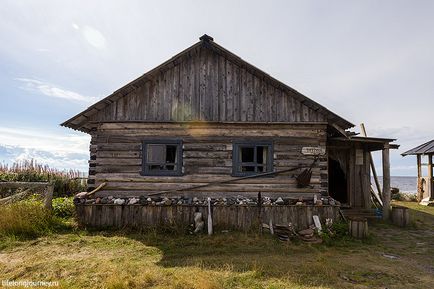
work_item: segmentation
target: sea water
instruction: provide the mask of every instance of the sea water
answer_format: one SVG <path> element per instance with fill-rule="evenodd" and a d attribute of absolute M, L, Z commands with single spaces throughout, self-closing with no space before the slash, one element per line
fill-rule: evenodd
<path fill-rule="evenodd" d="M 417 191 L 417 177 L 407 176 L 391 176 L 391 187 L 399 188 L 399 192 L 416 193 Z M 382 178 L 381 176 L 377 177 L 379 178 L 380 186 L 382 186 Z M 373 177 L 372 179 L 372 183 L 375 188 L 375 183 Z"/>

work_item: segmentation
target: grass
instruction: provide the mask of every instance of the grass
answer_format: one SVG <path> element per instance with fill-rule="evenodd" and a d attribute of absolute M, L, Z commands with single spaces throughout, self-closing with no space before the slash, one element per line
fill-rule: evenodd
<path fill-rule="evenodd" d="M 70 222 L 53 214 L 44 208 L 43 202 L 35 196 L 27 200 L 21 201 L 11 204 L 1 206 L 0 215 L 0 248 L 5 247 L 12 241 L 31 239 L 71 228 Z"/>
<path fill-rule="evenodd" d="M 246 234 L 237 232 L 219 233 L 212 236 L 194 236 L 178 234 L 159 234 L 153 231 L 144 233 L 121 231 L 89 231 L 79 230 L 52 234 L 31 240 L 12 240 L 0 250 L 0 279 L 59 281 L 62 288 L 304 288 L 431 288 L 434 281 L 434 267 L 432 262 L 434 255 L 434 208 L 423 207 L 414 203 L 400 202 L 396 204 L 410 207 L 414 225 L 404 229 L 382 223 L 370 225 L 371 237 L 367 242 L 346 240 L 329 245 L 309 245 L 301 242 L 283 243 L 268 235 Z"/>

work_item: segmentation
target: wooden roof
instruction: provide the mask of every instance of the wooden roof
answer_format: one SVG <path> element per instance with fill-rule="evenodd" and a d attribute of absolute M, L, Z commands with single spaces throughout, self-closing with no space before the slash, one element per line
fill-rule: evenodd
<path fill-rule="evenodd" d="M 402 156 L 411 155 L 419 155 L 430 154 L 434 154 L 434 140 L 432 140 L 430 141 L 420 145 L 401 154 Z"/>
<path fill-rule="evenodd" d="M 384 138 L 371 137 L 355 136 L 350 136 L 346 137 L 334 137 L 330 139 L 333 140 L 344 142 L 353 142 L 362 143 L 368 150 L 373 151 L 382 150 L 385 146 L 385 144 L 389 144 L 389 148 L 394 149 L 398 149 L 400 145 L 396 144 L 392 144 L 392 142 L 396 141 L 396 139 Z"/>
<path fill-rule="evenodd" d="M 176 55 L 167 61 L 127 84 L 75 116 L 64 122 L 60 125 L 85 132 L 90 132 L 90 127 L 88 124 L 94 115 L 119 99 L 126 96 L 131 92 L 158 73 L 176 65 L 188 54 L 199 47 L 204 47 L 220 55 L 242 67 L 259 78 L 264 79 L 283 90 L 288 92 L 301 103 L 314 111 L 324 115 L 328 123 L 336 125 L 343 129 L 347 129 L 353 127 L 354 125 L 316 102 L 276 79 L 254 66 L 248 63 L 236 55 L 214 42 L 212 37 L 205 35 L 200 37 L 200 41 Z"/>

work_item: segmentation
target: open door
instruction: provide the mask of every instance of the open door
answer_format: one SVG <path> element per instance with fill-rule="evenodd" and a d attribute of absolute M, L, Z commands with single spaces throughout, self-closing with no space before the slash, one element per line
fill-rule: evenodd
<path fill-rule="evenodd" d="M 329 157 L 328 163 L 329 191 L 329 195 L 336 200 L 337 200 L 343 204 L 348 204 L 348 188 L 347 179 L 346 175 L 339 162 Z"/>

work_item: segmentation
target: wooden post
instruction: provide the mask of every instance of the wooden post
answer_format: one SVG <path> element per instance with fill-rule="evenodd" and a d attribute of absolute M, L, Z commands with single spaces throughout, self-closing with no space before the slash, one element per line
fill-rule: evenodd
<path fill-rule="evenodd" d="M 44 204 L 46 209 L 51 210 L 52 210 L 52 201 L 53 197 L 54 185 L 48 185 L 45 190 L 45 200 Z"/>
<path fill-rule="evenodd" d="M 419 203 L 423 198 L 422 178 L 422 174 L 421 159 L 421 155 L 418 154 L 417 157 L 417 173 L 418 177 L 417 182 L 417 199 Z"/>
<path fill-rule="evenodd" d="M 389 145 L 388 143 L 383 146 L 382 154 L 383 176 L 383 220 L 389 220 L 390 214 L 391 191 L 390 184 L 390 162 L 389 149 Z"/>
<path fill-rule="evenodd" d="M 428 156 L 428 185 L 427 187 L 429 200 L 433 200 L 434 199 L 433 186 L 433 159 L 431 154 L 429 155 Z"/>

